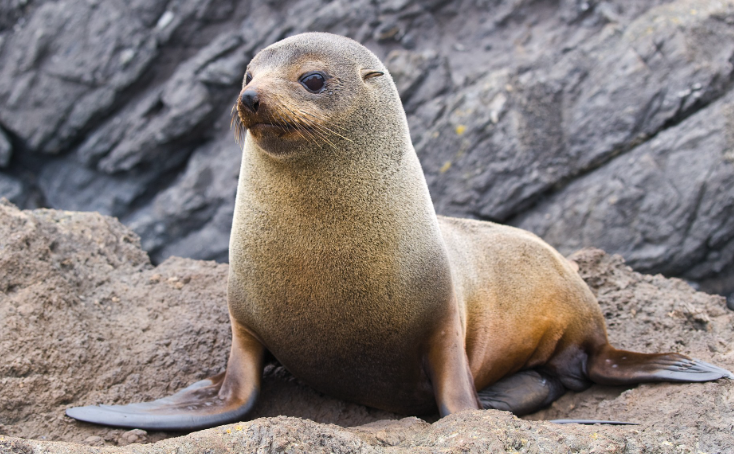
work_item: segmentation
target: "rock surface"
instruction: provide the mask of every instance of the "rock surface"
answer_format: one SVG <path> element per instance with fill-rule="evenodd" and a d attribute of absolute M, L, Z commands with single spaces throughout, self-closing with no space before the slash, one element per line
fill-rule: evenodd
<path fill-rule="evenodd" d="M 650 384 L 631 388 L 594 386 L 583 393 L 569 393 L 547 409 L 521 420 L 503 411 L 479 411 L 456 414 L 430 424 L 416 417 L 406 418 L 330 398 L 305 387 L 276 364 L 265 368 L 262 396 L 252 415 L 253 420 L 188 434 L 115 429 L 80 423 L 63 415 L 66 407 L 99 403 L 116 404 L 159 398 L 223 369 L 230 343 L 225 297 L 227 265 L 172 257 L 154 268 L 140 246 L 139 237 L 116 220 L 99 214 L 49 210 L 22 211 L 5 201 L 0 201 L 0 350 L 0 452 L 26 453 L 109 452 L 133 453 L 266 452 L 342 453 L 485 452 L 546 452 L 673 453 L 724 452 L 734 445 L 734 382 L 726 380 L 701 384 Z M 610 256 L 597 249 L 585 249 L 570 257 L 579 264 L 581 274 L 599 298 L 614 346 L 642 351 L 678 351 L 734 370 L 734 313 L 725 309 L 724 298 L 695 291 L 683 281 L 634 273 L 619 256 Z M 551 418 L 612 419 L 639 422 L 640 426 L 561 426 L 534 420 Z"/>
<path fill-rule="evenodd" d="M 414 143 L 423 164 L 437 210 L 443 214 L 495 220 L 530 228 L 566 252 L 580 246 L 599 246 L 624 256 L 637 270 L 683 277 L 710 291 L 734 295 L 734 144 L 731 90 L 734 77 L 734 0 L 560 0 L 429 0 L 270 0 L 266 2 L 222 0 L 34 0 L 0 2 L 0 132 L 0 195 L 25 208 L 44 207 L 102 212 L 119 217 L 136 231 L 156 264 L 172 255 L 226 261 L 240 153 L 228 130 L 230 113 L 247 62 L 258 49 L 288 35 L 306 31 L 327 31 L 347 35 L 364 43 L 385 60 L 394 75 L 404 101 Z M 2 143 L 7 134 L 13 157 Z"/>

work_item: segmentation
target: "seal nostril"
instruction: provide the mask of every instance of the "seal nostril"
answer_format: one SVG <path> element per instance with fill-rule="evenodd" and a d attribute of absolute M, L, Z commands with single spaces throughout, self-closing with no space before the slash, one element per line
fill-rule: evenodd
<path fill-rule="evenodd" d="M 258 95 L 256 91 L 252 89 L 248 89 L 241 94 L 240 99 L 243 105 L 253 112 L 257 112 L 259 105 L 259 99 Z"/>

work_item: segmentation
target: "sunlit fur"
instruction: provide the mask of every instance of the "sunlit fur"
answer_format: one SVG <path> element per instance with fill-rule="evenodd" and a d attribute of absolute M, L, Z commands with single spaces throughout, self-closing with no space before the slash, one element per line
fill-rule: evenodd
<path fill-rule="evenodd" d="M 519 229 L 488 222 L 436 216 L 418 158 L 412 145 L 405 114 L 391 75 L 375 55 L 352 39 L 321 33 L 310 33 L 287 38 L 260 51 L 247 68 L 252 78 L 242 90 L 251 90 L 259 96 L 251 111 L 237 101 L 231 124 L 243 148 L 230 247 L 228 301 L 233 337 L 226 373 L 203 381 L 172 396 L 143 405 L 74 408 L 66 413 L 84 421 L 158 430 L 201 428 L 243 419 L 258 399 L 266 350 L 299 379 L 332 396 L 399 413 L 420 415 L 438 409 L 442 415 L 486 406 L 519 412 L 533 411 L 559 397 L 567 389 L 582 390 L 593 382 L 609 385 L 627 385 L 645 381 L 705 381 L 732 376 L 727 370 L 674 353 L 646 354 L 615 350 L 607 341 L 604 318 L 594 296 L 569 261 L 535 235 Z M 326 74 L 326 88 L 317 94 L 305 90 L 298 81 L 312 70 Z"/>
<path fill-rule="evenodd" d="M 607 341 L 604 319 L 596 299 L 570 263 L 554 249 L 529 232 L 493 223 L 435 216 L 423 173 L 412 145 L 402 104 L 389 72 L 373 54 L 351 39 L 313 32 L 288 38 L 261 51 L 247 67 L 253 78 L 243 89 L 256 90 L 261 100 L 256 114 L 237 103 L 241 124 L 248 128 L 259 122 L 277 126 L 274 131 L 246 134 L 230 251 L 230 310 L 234 318 L 249 328 L 290 371 L 319 390 L 335 396 L 394 411 L 414 414 L 437 404 L 443 414 L 478 406 L 474 392 L 518 371 L 533 368 L 559 380 L 565 388 L 579 390 L 591 385 L 591 378 L 624 384 L 654 378 L 642 361 L 626 369 L 620 365 L 614 376 L 600 365 L 616 355 Z M 326 88 L 319 96 L 310 93 L 298 84 L 299 76 L 315 69 L 328 75 Z M 650 356 L 648 369 L 660 370 L 660 363 Z M 668 360 L 677 363 L 686 359 L 672 354 Z"/>

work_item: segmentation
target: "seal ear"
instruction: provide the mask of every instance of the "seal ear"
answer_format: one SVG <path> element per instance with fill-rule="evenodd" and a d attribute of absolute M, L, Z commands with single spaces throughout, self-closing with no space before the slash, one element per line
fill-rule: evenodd
<path fill-rule="evenodd" d="M 374 70 L 370 69 L 363 69 L 362 68 L 361 73 L 363 80 L 366 80 L 371 78 L 378 77 L 383 75 L 385 74 L 381 71 Z"/>

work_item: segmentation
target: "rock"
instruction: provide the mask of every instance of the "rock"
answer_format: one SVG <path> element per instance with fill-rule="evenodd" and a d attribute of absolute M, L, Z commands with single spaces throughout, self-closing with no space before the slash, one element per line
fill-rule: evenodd
<path fill-rule="evenodd" d="M 123 433 L 120 438 L 120 445 L 126 444 L 139 443 L 145 443 L 148 439 L 147 432 L 143 430 L 139 429 L 134 429 Z"/>
<path fill-rule="evenodd" d="M 92 3 L 80 0 L 69 0 L 58 2 L 43 2 L 34 8 L 27 8 L 6 39 L 0 73 L 0 97 L 6 100 L 0 108 L 0 123 L 27 142 L 30 149 L 48 153 L 59 153 L 66 150 L 69 144 L 79 139 L 79 135 L 113 107 L 124 103 L 121 93 L 141 76 L 158 52 L 158 46 L 165 43 L 167 36 L 147 27 L 136 9 L 108 2 Z M 129 59 L 131 49 L 135 56 Z"/>
<path fill-rule="evenodd" d="M 395 50 L 388 54 L 385 64 L 393 77 L 406 110 L 410 115 L 417 109 L 416 103 L 411 102 L 411 98 L 417 99 L 419 103 L 423 103 L 427 100 L 433 99 L 445 93 L 451 86 L 451 80 L 450 71 L 447 59 L 439 57 L 436 53 L 431 51 L 415 52 L 404 50 Z"/>
<path fill-rule="evenodd" d="M 633 268 L 671 275 L 678 275 L 694 281 L 715 281 L 717 276 L 728 282 L 728 286 L 715 289 L 724 292 L 734 291 L 734 284 L 728 274 L 730 264 L 734 263 L 734 203 L 734 193 L 727 189 L 734 187 L 734 157 L 728 157 L 732 142 L 728 132 L 734 130 L 734 92 L 729 94 L 706 109 L 669 128 L 606 165 L 581 176 L 536 206 L 532 212 L 520 216 L 513 221 L 518 226 L 535 232 L 565 253 L 590 245 L 596 245 L 610 252 L 623 254 Z"/>
<path fill-rule="evenodd" d="M 91 436 L 84 439 L 84 443 L 85 445 L 94 446 L 104 446 L 104 440 L 102 437 L 96 436 Z"/>
<path fill-rule="evenodd" d="M 125 221 L 141 235 L 144 247 L 156 263 L 172 255 L 223 261 L 228 260 L 229 235 L 234 209 L 234 203 L 239 166 L 231 164 L 240 160 L 241 151 L 233 142 L 230 134 L 225 134 L 223 138 L 195 151 L 175 185 L 158 193 L 150 203 Z"/>
<path fill-rule="evenodd" d="M 12 154 L 12 145 L 10 141 L 2 130 L 0 128 L 0 168 L 6 168 L 10 161 Z"/>
<path fill-rule="evenodd" d="M 22 204 L 25 198 L 24 197 L 23 184 L 18 180 L 8 175 L 0 174 L 0 197 L 5 198 L 13 203 Z"/>
<path fill-rule="evenodd" d="M 549 200 L 560 201 L 572 185 L 611 166 L 629 173 L 638 171 L 626 158 L 694 116 L 714 108 L 730 92 L 734 75 L 734 5 L 731 0 L 700 1 L 690 0 L 565 0 L 542 5 L 519 0 L 427 1 L 273 0 L 245 3 L 222 0 L 133 1 L 129 4 L 83 0 L 0 2 L 0 125 L 14 140 L 10 166 L 0 140 L 0 192 L 22 206 L 97 211 L 118 217 L 135 229 L 156 264 L 173 254 L 226 261 L 232 205 L 240 156 L 228 130 L 230 113 L 247 61 L 260 48 L 290 34 L 306 31 L 328 31 L 353 37 L 374 50 L 390 67 L 404 100 L 414 144 L 423 165 L 438 213 L 477 218 L 527 225 L 542 233 L 554 225 L 569 225 L 561 210 L 548 209 Z M 708 291 L 734 294 L 734 258 L 726 247 L 716 256 L 716 248 L 734 237 L 734 227 L 715 216 L 702 216 L 710 224 L 661 239 L 640 239 L 638 225 L 613 224 L 614 232 L 600 244 L 572 229 L 558 228 L 548 239 L 563 248 L 571 244 L 610 247 L 608 242 L 634 240 L 611 250 L 622 253 L 640 270 L 685 277 Z M 674 212 L 678 224 L 699 218 L 695 203 L 682 203 L 669 213 L 664 185 L 647 197 L 648 209 L 636 211 L 639 223 L 664 229 Z M 710 185 L 705 201 L 724 210 L 732 195 L 731 184 L 713 192 Z M 702 135 L 730 138 L 722 122 L 703 123 Z M 697 163 L 687 174 L 701 183 L 706 177 L 706 166 Z M 602 192 L 616 192 L 612 180 L 605 180 Z M 578 202 L 589 207 L 594 193 Z M 716 244 L 703 245 L 705 236 Z M 705 149 L 695 149 L 713 159 Z"/>
<path fill-rule="evenodd" d="M 0 366 L 0 412 L 4 435 L 82 442 L 89 436 L 99 436 L 107 442 L 118 440 L 141 443 L 121 438 L 128 431 L 75 423 L 63 416 L 65 407 L 78 404 L 117 403 L 161 397 L 184 385 L 221 372 L 226 363 L 230 334 L 226 298 L 227 265 L 172 257 L 153 269 L 137 235 L 116 220 L 99 214 L 49 210 L 21 211 L 8 202 L 0 200 L 0 346 L 5 356 Z M 295 382 L 281 367 L 270 367 L 261 393 L 268 405 L 255 408 L 253 417 L 287 414 L 327 423 L 342 422 L 353 426 L 393 416 L 387 413 L 327 398 Z M 172 434 L 150 432 L 146 441 L 157 441 Z"/>
<path fill-rule="evenodd" d="M 662 447 L 662 452 L 683 452 L 694 445 L 701 452 L 725 452 L 734 442 L 730 427 L 734 409 L 725 403 L 734 389 L 734 382 L 726 380 L 699 384 L 654 384 L 625 388 L 594 386 L 584 392 L 566 394 L 555 404 L 523 420 L 501 411 L 464 412 L 437 420 L 436 416 L 406 418 L 327 397 L 306 387 L 276 363 L 266 366 L 260 400 L 247 421 L 185 435 L 110 428 L 77 422 L 64 416 L 67 407 L 100 403 L 115 404 L 158 398 L 224 369 L 230 338 L 225 296 L 228 265 L 173 257 L 153 268 L 134 233 L 114 219 L 97 214 L 49 210 L 22 211 L 0 199 L 0 336 L 3 360 L 0 364 L 0 452 L 93 453 L 104 444 L 109 452 L 342 452 L 498 452 L 521 451 L 554 452 L 625 452 Z M 697 292 L 681 280 L 635 273 L 621 257 L 586 248 L 570 257 L 599 299 L 612 343 L 617 347 L 643 351 L 679 351 L 734 370 L 734 313 L 725 309 L 725 298 Z M 639 427 L 553 425 L 538 418 L 614 419 L 637 422 Z"/>

